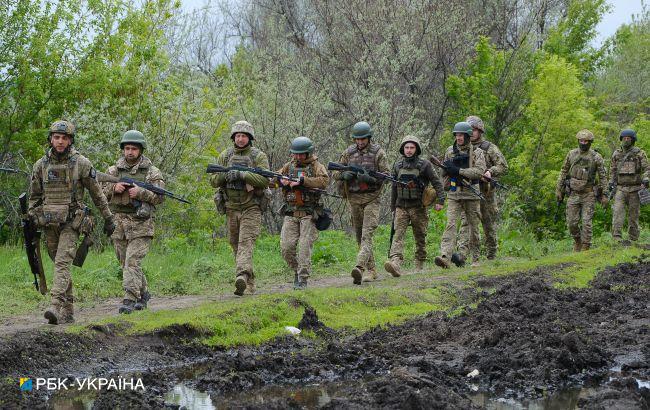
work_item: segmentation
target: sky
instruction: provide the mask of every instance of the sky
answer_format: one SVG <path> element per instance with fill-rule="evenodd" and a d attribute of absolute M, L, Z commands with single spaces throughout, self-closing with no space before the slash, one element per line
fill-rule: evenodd
<path fill-rule="evenodd" d="M 608 2 L 611 6 L 611 11 L 603 17 L 603 19 L 597 27 L 598 34 L 594 41 L 595 46 L 601 45 L 604 40 L 615 33 L 618 27 L 622 24 L 632 22 L 632 14 L 639 14 L 642 9 L 642 0 L 609 0 Z M 180 0 L 184 10 L 189 11 L 200 7 L 205 4 L 206 0 Z M 650 8 L 650 0 L 646 0 L 646 2 Z"/>

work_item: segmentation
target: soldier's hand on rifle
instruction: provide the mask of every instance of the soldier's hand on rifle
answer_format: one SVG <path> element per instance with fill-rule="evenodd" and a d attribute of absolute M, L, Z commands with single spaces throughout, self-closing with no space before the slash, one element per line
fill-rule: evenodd
<path fill-rule="evenodd" d="M 366 172 L 362 172 L 364 173 L 358 173 L 357 176 L 358 181 L 369 184 L 375 183 L 377 179 L 371 176 Z"/>
<path fill-rule="evenodd" d="M 114 218 L 111 215 L 111 217 L 104 220 L 103 232 L 108 236 L 110 237 L 112 235 L 116 228 L 116 226 L 114 222 Z"/>
<path fill-rule="evenodd" d="M 562 192 L 556 190 L 555 194 L 557 202 L 562 202 L 564 198 L 564 196 Z"/>
<path fill-rule="evenodd" d="M 355 173 L 351 171 L 344 171 L 340 174 L 340 178 L 343 180 L 348 181 L 352 180 L 355 176 Z"/>
<path fill-rule="evenodd" d="M 482 179 L 487 182 L 488 180 L 489 182 L 492 178 L 491 172 L 488 170 L 486 170 L 484 174 Z"/>
<path fill-rule="evenodd" d="M 290 182 L 291 181 L 285 178 L 278 178 L 279 182 L 282 186 L 286 186 L 289 185 Z"/>
<path fill-rule="evenodd" d="M 436 203 L 434 206 L 435 211 L 441 211 L 444 207 L 444 205 L 442 204 Z"/>
<path fill-rule="evenodd" d="M 226 173 L 226 174 L 225 178 L 227 182 L 234 182 L 243 179 L 243 174 L 241 171 L 237 170 L 231 170 Z"/>
<path fill-rule="evenodd" d="M 126 189 L 126 185 L 123 183 L 118 182 L 114 184 L 114 192 L 119 194 L 123 193 Z"/>
<path fill-rule="evenodd" d="M 444 167 L 445 165 L 445 170 L 448 175 L 454 177 L 460 176 L 460 167 L 454 164 L 452 160 L 448 160 L 443 163 Z"/>
<path fill-rule="evenodd" d="M 133 186 L 128 190 L 129 196 L 131 199 L 135 199 L 139 192 L 140 188 L 136 186 Z"/>

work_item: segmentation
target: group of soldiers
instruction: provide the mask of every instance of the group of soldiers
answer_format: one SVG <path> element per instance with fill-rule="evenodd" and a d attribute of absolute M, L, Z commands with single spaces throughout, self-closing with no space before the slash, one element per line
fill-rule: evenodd
<path fill-rule="evenodd" d="M 354 284 L 373 281 L 378 277 L 373 248 L 373 236 L 379 222 L 380 200 L 384 184 L 390 184 L 394 234 L 384 269 L 395 277 L 401 276 L 404 257 L 404 239 L 407 228 L 411 224 L 416 245 L 415 268 L 421 271 L 427 258 L 426 239 L 430 206 L 441 212 L 447 199 L 447 222 L 434 264 L 446 269 L 452 265 L 463 266 L 470 256 L 474 267 L 480 259 L 479 223 L 483 225 L 486 259 L 495 259 L 497 252 L 496 221 L 498 212 L 495 190 L 508 167 L 505 157 L 495 144 L 484 139 L 485 127 L 481 118 L 471 116 L 453 127 L 454 141 L 441 160 L 435 156 L 424 159 L 420 139 L 411 135 L 404 136 L 399 147 L 400 156 L 390 168 L 385 151 L 374 141 L 371 126 L 365 122 L 357 122 L 352 128 L 353 143 L 343 152 L 338 163 L 323 165 L 315 154 L 313 141 L 303 136 L 295 138 L 290 146 L 291 159 L 275 173 L 270 171 L 267 155 L 255 146 L 254 127 L 246 121 L 235 121 L 231 129 L 232 146 L 222 151 L 217 160 L 219 170 L 211 178 L 217 210 L 226 216 L 229 240 L 235 259 L 235 294 L 255 293 L 255 276 L 252 259 L 255 242 L 261 231 L 263 213 L 268 206 L 272 188 L 281 189 L 284 204 L 280 211 L 284 218 L 280 238 L 281 254 L 294 274 L 294 289 L 305 289 L 312 271 L 311 254 L 319 230 L 326 229 L 332 217 L 322 200 L 330 181 L 329 168 L 343 198 L 349 203 L 352 224 L 359 250 L 350 273 Z M 44 233 L 48 254 L 54 262 L 54 281 L 51 291 L 51 305 L 43 314 L 50 324 L 74 322 L 72 285 L 70 266 L 75 256 L 80 235 L 89 235 L 95 223 L 83 201 L 86 188 L 104 220 L 103 230 L 112 240 L 123 274 L 124 298 L 117 311 L 126 314 L 146 308 L 151 295 L 141 264 L 149 249 L 154 233 L 154 216 L 157 206 L 163 202 L 164 176 L 144 154 L 147 144 L 143 134 L 135 130 L 125 131 L 120 142 L 122 155 L 104 174 L 96 172 L 91 163 L 74 148 L 75 126 L 68 121 L 58 120 L 49 127 L 49 150 L 34 166 L 31 178 L 28 216 Z M 569 152 L 562 168 L 556 194 L 561 201 L 568 192 L 567 221 L 577 251 L 589 249 L 591 242 L 591 220 L 596 198 L 606 205 L 605 185 L 606 176 L 602 157 L 590 147 L 594 134 L 583 129 L 578 134 L 579 148 Z M 648 185 L 649 168 L 645 153 L 635 145 L 637 135 L 630 129 L 621 132 L 622 146 L 612 154 L 610 192 L 615 189 L 613 235 L 620 241 L 626 206 L 629 211 L 629 239 L 638 240 L 639 190 Z"/>

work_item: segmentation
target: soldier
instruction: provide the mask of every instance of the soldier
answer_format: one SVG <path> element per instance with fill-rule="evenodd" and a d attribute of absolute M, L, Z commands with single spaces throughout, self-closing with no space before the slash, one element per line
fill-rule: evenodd
<path fill-rule="evenodd" d="M 590 148 L 594 137 L 593 133 L 584 128 L 575 135 L 580 147 L 570 151 L 565 158 L 556 187 L 556 199 L 562 202 L 565 192 L 569 192 L 566 209 L 566 215 L 567 223 L 570 233 L 574 240 L 574 251 L 588 250 L 591 244 L 592 232 L 592 221 L 596 197 L 605 207 L 609 200 L 605 194 L 606 175 L 602 156 L 594 150 Z M 582 219 L 582 230 L 579 225 Z"/>
<path fill-rule="evenodd" d="M 505 158 L 499 149 L 495 144 L 484 139 L 483 136 L 485 129 L 483 121 L 477 116 L 469 116 L 466 120 L 472 127 L 471 143 L 475 147 L 481 148 L 484 153 L 485 160 L 487 168 L 479 184 L 481 192 L 485 199 L 480 202 L 480 218 L 483 228 L 487 259 L 491 260 L 496 257 L 497 249 L 497 220 L 498 210 L 494 186 L 488 181 L 493 178 L 498 178 L 506 173 L 508 166 Z M 468 238 L 467 231 L 467 221 L 462 217 L 461 232 L 461 243 L 458 248 L 464 249 L 468 249 L 468 244 L 462 240 Z M 471 245 L 478 246 L 480 252 L 480 245 Z"/>
<path fill-rule="evenodd" d="M 468 225 L 466 243 L 478 245 L 480 213 L 480 198 L 468 188 L 468 185 L 474 186 L 475 190 L 478 190 L 479 179 L 485 174 L 486 168 L 483 150 L 479 146 L 475 147 L 469 142 L 472 134 L 472 126 L 466 122 L 459 122 L 454 127 L 453 132 L 455 139 L 455 143 L 446 150 L 443 163 L 445 167 L 443 174 L 445 188 L 448 192 L 447 224 L 441 239 L 441 255 L 435 258 L 435 264 L 445 269 L 449 268 L 452 262 L 458 266 L 462 266 L 466 259 L 468 250 L 459 249 L 459 254 L 455 253 L 457 229 L 457 220 L 464 214 Z M 478 249 L 470 249 L 473 255 L 474 260 L 478 260 Z"/>
<path fill-rule="evenodd" d="M 103 232 L 110 236 L 115 228 L 113 217 L 106 199 L 96 178 L 96 173 L 90 161 L 79 153 L 74 147 L 75 126 L 68 121 L 56 120 L 49 128 L 49 141 L 50 147 L 44 156 L 34 164 L 30 187 L 29 214 L 37 226 L 43 228 L 48 253 L 54 264 L 54 282 L 51 291 L 51 305 L 43 314 L 50 324 L 69 323 L 74 321 L 72 282 L 70 271 L 70 266 L 76 254 L 76 243 L 81 233 L 88 234 L 92 231 L 92 219 L 89 215 L 89 210 L 83 202 L 84 189 L 88 190 L 94 203 L 100 211 L 104 220 Z"/>
<path fill-rule="evenodd" d="M 116 254 L 122 268 L 123 276 L 124 299 L 118 313 L 128 314 L 135 310 L 141 310 L 147 307 L 147 303 L 150 298 L 146 277 L 141 267 L 142 261 L 148 252 L 154 233 L 154 214 L 156 206 L 162 202 L 164 197 L 142 188 L 135 186 L 130 187 L 122 183 L 114 183 L 106 182 L 103 188 L 111 209 L 115 216 L 116 229 L 111 237 L 114 245 Z M 164 188 L 164 183 L 162 174 L 143 153 L 147 146 L 144 135 L 136 130 L 129 130 L 123 134 L 120 144 L 122 155 L 113 166 L 109 167 L 107 174 L 121 178 L 125 177 Z"/>
<path fill-rule="evenodd" d="M 333 172 L 333 177 L 338 180 L 341 185 L 343 194 L 349 202 L 352 220 L 359 249 L 355 266 L 351 272 L 354 284 L 360 285 L 362 281 L 367 282 L 374 281 L 377 277 L 375 262 L 373 254 L 373 236 L 379 221 L 380 198 L 383 182 L 365 173 L 357 174 L 351 171 Z M 389 173 L 385 152 L 377 144 L 370 142 L 373 135 L 371 128 L 367 122 L 357 122 L 352 129 L 352 136 L 355 142 L 344 151 L 339 162 L 345 165 L 354 165 L 362 167 L 367 170 Z"/>
<path fill-rule="evenodd" d="M 211 179 L 212 186 L 218 189 L 217 198 L 222 195 L 225 206 L 229 239 L 236 261 L 236 269 L 235 294 L 241 297 L 246 289 L 253 294 L 255 290 L 252 260 L 254 244 L 261 231 L 262 208 L 266 200 L 264 196 L 264 190 L 269 184 L 268 179 L 260 175 L 246 171 L 231 170 L 226 173 L 215 174 Z M 269 170 L 269 163 L 266 154 L 252 145 L 255 138 L 253 126 L 246 121 L 238 121 L 232 125 L 231 134 L 233 146 L 223 151 L 217 159 L 218 164 L 226 167 L 236 165 L 259 168 Z"/>
<path fill-rule="evenodd" d="M 318 231 L 315 225 L 315 219 L 323 206 L 320 193 L 309 190 L 309 188 L 325 189 L 329 182 L 329 176 L 325 167 L 318 160 L 317 156 L 313 154 L 314 146 L 309 138 L 301 136 L 294 139 L 291 144 L 290 149 L 292 160 L 283 165 L 278 173 L 288 176 L 293 179 L 298 179 L 299 183 L 285 179 L 277 180 L 283 187 L 284 198 L 286 202 L 283 207 L 284 219 L 281 234 L 281 249 L 283 258 L 294 272 L 294 289 L 305 289 L 311 272 L 311 258 L 313 244 L 318 237 Z"/>
<path fill-rule="evenodd" d="M 408 183 L 407 187 L 393 183 L 391 195 L 391 207 L 394 213 L 394 218 L 393 222 L 395 231 L 389 254 L 389 259 L 384 264 L 384 268 L 395 277 L 401 276 L 401 265 L 403 261 L 404 236 L 409 223 L 412 225 L 413 233 L 416 243 L 415 263 L 417 271 L 422 270 L 427 255 L 426 250 L 426 238 L 428 223 L 428 209 L 423 203 L 423 195 L 425 188 L 430 184 L 436 192 L 437 196 L 436 211 L 442 210 L 444 203 L 444 194 L 441 180 L 433 170 L 433 166 L 428 160 L 420 158 L 421 152 L 420 140 L 414 136 L 407 135 L 402 140 L 399 151 L 402 157 L 396 161 L 393 167 L 393 176 L 403 182 Z"/>
<path fill-rule="evenodd" d="M 626 206 L 628 211 L 629 241 L 637 241 L 639 237 L 639 225 L 640 203 L 638 193 L 642 186 L 648 187 L 650 183 L 650 168 L 646 154 L 642 149 L 634 146 L 637 138 L 634 129 L 623 129 L 620 134 L 622 146 L 613 153 L 610 167 L 610 190 L 615 191 L 613 211 L 612 234 L 614 239 L 622 241 L 622 230 L 625 220 Z"/>

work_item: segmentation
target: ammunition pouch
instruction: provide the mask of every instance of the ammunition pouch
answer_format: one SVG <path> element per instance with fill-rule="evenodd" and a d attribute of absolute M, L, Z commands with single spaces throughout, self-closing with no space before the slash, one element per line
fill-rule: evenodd
<path fill-rule="evenodd" d="M 316 227 L 318 231 L 323 231 L 329 228 L 333 219 L 333 215 L 331 210 L 327 208 L 317 208 L 312 216 L 312 220 L 314 221 Z"/>
<path fill-rule="evenodd" d="M 152 217 L 153 213 L 153 205 L 150 204 L 146 202 L 138 201 L 134 201 L 135 203 L 136 213 L 136 217 L 140 219 L 148 219 Z"/>
<path fill-rule="evenodd" d="M 584 191 L 587 186 L 589 181 L 586 179 L 579 179 L 571 177 L 569 181 L 569 186 L 571 190 L 572 191 L 576 192 L 580 192 Z"/>
<path fill-rule="evenodd" d="M 77 209 L 74 213 L 71 223 L 71 228 L 76 231 L 82 234 L 89 234 L 93 231 L 94 225 L 94 221 L 90 213 L 90 209 L 87 207 Z"/>
<path fill-rule="evenodd" d="M 43 226 L 57 226 L 65 223 L 69 221 L 70 211 L 70 204 L 44 204 L 42 210 L 43 210 L 44 222 Z"/>
<path fill-rule="evenodd" d="M 216 207 L 217 212 L 222 215 L 226 215 L 226 200 L 224 192 L 220 189 L 218 189 L 215 194 L 213 199 Z"/>

